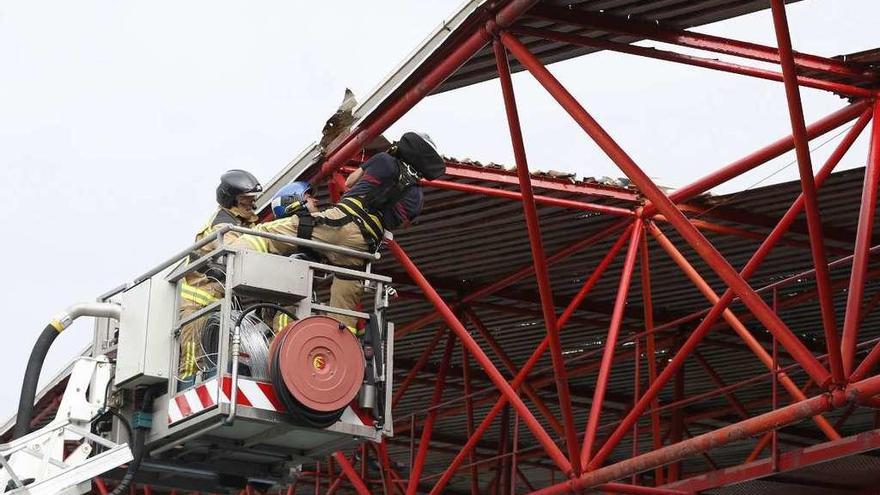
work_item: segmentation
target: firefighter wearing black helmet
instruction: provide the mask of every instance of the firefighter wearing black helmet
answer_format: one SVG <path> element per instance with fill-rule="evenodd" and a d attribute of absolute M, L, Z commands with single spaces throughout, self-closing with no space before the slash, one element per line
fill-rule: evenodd
<path fill-rule="evenodd" d="M 445 173 L 445 163 L 429 136 L 408 131 L 386 152 L 378 153 L 362 164 L 360 168 L 350 176 L 345 185 L 349 188 L 338 203 L 319 213 L 311 213 L 301 210 L 290 216 L 256 226 L 256 230 L 310 239 L 364 251 L 375 251 L 383 239 L 385 230 L 393 230 L 410 223 L 420 214 L 423 202 L 423 195 L 419 180 L 434 179 Z M 335 277 L 331 287 L 330 306 L 354 311 L 360 302 L 364 290 L 362 281 Z M 240 248 L 247 248 L 263 252 L 286 255 L 297 250 L 294 245 L 252 235 L 242 235 L 232 246 Z M 331 252 L 323 252 L 329 264 L 360 270 L 365 266 L 363 260 Z M 357 318 L 341 315 L 332 315 L 354 331 L 357 324 Z"/>
<path fill-rule="evenodd" d="M 231 225 L 251 228 L 257 223 L 258 218 L 254 210 L 255 197 L 262 191 L 262 187 L 256 177 L 247 171 L 235 169 L 222 174 L 216 192 L 217 209 L 196 235 L 195 242 L 212 234 L 225 225 Z M 183 318 L 216 301 L 222 297 L 222 287 L 215 279 L 222 275 L 207 270 L 187 274 L 181 285 L 181 298 L 180 317 Z M 198 333 L 205 321 L 201 318 L 186 325 L 181 329 L 180 342 L 180 378 L 189 380 L 201 367 L 199 356 L 203 354 L 200 348 L 200 339 Z M 190 254 L 190 262 L 217 248 L 215 241 Z M 232 243 L 239 235 L 234 232 L 227 232 L 224 236 L 224 243 Z"/>

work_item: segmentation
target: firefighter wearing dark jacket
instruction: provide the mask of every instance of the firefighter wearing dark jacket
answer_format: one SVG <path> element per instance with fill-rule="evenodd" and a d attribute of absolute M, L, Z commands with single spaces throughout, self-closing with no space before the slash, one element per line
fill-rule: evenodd
<path fill-rule="evenodd" d="M 434 179 L 445 173 L 445 163 L 430 138 L 424 134 L 408 132 L 387 152 L 378 153 L 362 164 L 346 184 L 350 187 L 338 203 L 323 211 L 313 214 L 302 208 L 286 217 L 256 226 L 255 230 L 309 239 L 363 251 L 374 251 L 378 249 L 386 230 L 393 230 L 409 224 L 420 214 L 424 197 L 419 179 Z M 331 287 L 330 306 L 354 311 L 360 303 L 364 290 L 363 281 L 334 277 Z M 242 235 L 232 246 L 281 255 L 289 255 L 297 250 L 296 246 L 253 235 Z M 364 266 L 364 260 L 328 251 L 321 253 L 331 265 L 361 270 Z M 342 315 L 332 315 L 355 332 L 358 318 Z"/>
<path fill-rule="evenodd" d="M 263 190 L 257 178 L 245 170 L 230 170 L 222 175 L 216 193 L 218 208 L 196 235 L 195 242 L 213 234 L 223 226 L 230 225 L 252 228 L 257 222 L 258 218 L 254 211 L 255 196 Z M 188 273 L 181 284 L 181 293 L 180 318 L 183 318 L 215 302 L 222 297 L 222 285 L 218 279 L 218 274 L 207 269 Z M 202 367 L 203 357 L 200 335 L 200 330 L 204 325 L 204 317 L 187 324 L 181 329 L 180 340 L 180 377 L 185 380 L 192 376 Z M 217 242 L 211 242 L 190 254 L 189 263 L 217 248 Z M 240 234 L 228 231 L 224 236 L 224 244 L 231 244 Z"/>

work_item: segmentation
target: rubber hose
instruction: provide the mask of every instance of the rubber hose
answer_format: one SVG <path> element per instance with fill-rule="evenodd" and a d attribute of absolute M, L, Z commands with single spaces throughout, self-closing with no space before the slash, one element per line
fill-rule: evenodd
<path fill-rule="evenodd" d="M 133 459 L 129 464 L 125 474 L 116 487 L 109 495 L 124 495 L 127 491 L 139 469 L 145 454 L 145 448 L 146 428 L 137 428 L 134 436 L 132 449 Z M 152 407 L 153 399 L 155 395 L 153 389 L 148 389 L 144 394 L 142 401 L 141 412 L 149 412 Z"/>
<path fill-rule="evenodd" d="M 13 431 L 12 439 L 17 439 L 29 433 L 35 404 L 34 403 L 41 371 L 46 357 L 52 344 L 59 334 L 58 330 L 51 324 L 45 327 L 34 346 L 28 361 L 22 385 L 15 427 Z"/>

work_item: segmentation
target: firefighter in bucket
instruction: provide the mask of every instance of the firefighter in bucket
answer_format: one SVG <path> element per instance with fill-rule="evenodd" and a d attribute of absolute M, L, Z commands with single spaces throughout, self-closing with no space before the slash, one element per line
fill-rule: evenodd
<path fill-rule="evenodd" d="M 393 230 L 409 224 L 421 213 L 423 202 L 423 193 L 419 181 L 436 179 L 445 173 L 445 163 L 429 135 L 407 131 L 387 152 L 378 153 L 362 164 L 346 181 L 347 190 L 338 203 L 320 212 L 311 211 L 304 202 L 293 202 L 285 210 L 281 218 L 255 226 L 255 230 L 313 240 L 363 251 L 376 252 L 383 238 L 385 230 Z M 363 281 L 351 280 L 336 276 L 330 288 L 330 306 L 354 311 L 360 303 L 364 292 Z M 237 239 L 231 246 L 287 256 L 298 251 L 297 246 L 253 235 L 246 234 Z M 365 264 L 364 260 L 332 252 L 324 252 L 320 255 L 330 264 L 362 271 Z M 336 314 L 336 319 L 349 328 L 353 333 L 357 333 L 357 317 Z"/>

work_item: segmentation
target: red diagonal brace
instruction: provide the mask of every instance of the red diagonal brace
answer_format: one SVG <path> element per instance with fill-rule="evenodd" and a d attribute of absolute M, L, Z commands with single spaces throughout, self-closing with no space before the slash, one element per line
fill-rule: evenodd
<path fill-rule="evenodd" d="M 427 417 L 422 427 L 422 433 L 419 442 L 419 448 L 411 469 L 409 481 L 407 487 L 406 495 L 415 495 L 418 490 L 419 479 L 425 462 L 430 444 L 433 428 L 437 415 L 437 407 L 441 400 L 446 380 L 446 375 L 449 368 L 451 357 L 455 342 L 455 336 L 450 333 L 447 338 L 441 365 L 436 378 L 435 385 L 432 397 L 430 410 Z"/>
<path fill-rule="evenodd" d="M 448 306 L 396 241 L 389 241 L 387 245 L 394 256 L 400 262 L 410 277 L 420 288 L 453 332 L 455 333 L 495 385 L 517 411 L 529 428 L 532 433 L 556 465 L 568 476 L 573 474 L 571 465 L 555 443 L 517 394 L 515 389 L 511 387 L 488 357 L 470 335 Z"/>
<path fill-rule="evenodd" d="M 641 237 L 643 229 L 633 227 L 630 239 L 627 254 L 624 262 L 607 337 L 604 343 L 604 350 L 588 417 L 584 437 L 584 441 L 580 456 L 581 465 L 586 465 L 590 457 L 601 417 L 601 413 L 615 355 L 617 342 L 627 300 L 631 280 L 638 257 Z"/>
<path fill-rule="evenodd" d="M 430 495 L 439 495 L 464 461 L 491 424 L 494 419 L 503 409 L 507 402 L 506 398 L 503 393 L 460 451 L 455 457 L 432 490 Z M 598 282 L 604 272 L 613 261 L 629 236 L 630 229 L 627 229 L 607 253 L 587 280 L 582 288 L 563 313 L 558 322 L 560 330 L 564 327 L 570 316 L 586 295 Z M 510 383 L 511 387 L 518 389 L 549 346 L 549 338 L 545 336 L 537 348 Z"/>
<path fill-rule="evenodd" d="M 334 452 L 333 456 L 337 461 L 342 469 L 343 472 L 355 489 L 359 495 L 370 495 L 370 491 L 360 476 L 345 456 L 345 455 L 340 452 Z"/>
<path fill-rule="evenodd" d="M 568 381 L 560 339 L 551 284 L 538 216 L 532 189 L 525 150 L 506 51 L 500 42 L 495 39 L 493 46 L 509 128 L 522 197 L 522 202 L 546 330 L 550 344 L 550 350 L 569 458 L 575 474 L 580 474 L 580 463 L 578 459 L 579 445 L 573 417 L 573 413 Z"/>
<path fill-rule="evenodd" d="M 845 380 L 840 351 L 840 343 L 837 327 L 826 257 L 817 195 L 813 177 L 812 164 L 797 76 L 784 2 L 780 0 L 771 0 L 771 6 L 784 79 L 784 84 L 793 134 L 803 196 L 814 265 L 816 269 L 816 275 L 824 334 L 829 358 L 829 366 L 835 382 L 841 385 Z"/>
<path fill-rule="evenodd" d="M 851 269 L 850 283 L 848 292 L 841 347 L 844 370 L 847 375 L 851 375 L 855 366 L 855 352 L 858 341 L 858 333 L 861 322 L 860 314 L 862 305 L 865 285 L 865 277 L 869 260 L 869 252 L 876 208 L 878 181 L 880 181 L 880 118 L 880 102 L 875 104 L 868 163 L 865 171 L 859 216 L 859 221 L 854 250 L 854 257 Z"/>

